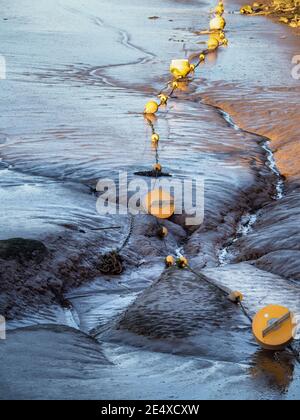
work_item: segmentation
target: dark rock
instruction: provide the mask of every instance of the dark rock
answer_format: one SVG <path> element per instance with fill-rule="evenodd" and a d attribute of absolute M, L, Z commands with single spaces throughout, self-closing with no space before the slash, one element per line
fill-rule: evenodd
<path fill-rule="evenodd" d="M 35 240 L 26 239 L 18 238 L 3 240 L 0 241 L 0 259 L 7 260 L 30 261 L 34 260 L 38 263 L 42 262 L 48 252 L 47 248 L 42 242 Z"/>

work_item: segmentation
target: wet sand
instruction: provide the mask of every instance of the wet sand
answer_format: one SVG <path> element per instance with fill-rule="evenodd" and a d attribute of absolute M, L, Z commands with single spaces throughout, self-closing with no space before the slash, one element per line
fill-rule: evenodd
<path fill-rule="evenodd" d="M 129 245 L 124 251 L 127 271 L 117 278 L 100 275 L 97 264 L 99 254 L 118 245 L 127 233 L 127 217 L 100 217 L 96 211 L 96 197 L 89 191 L 101 176 L 116 178 L 120 169 L 133 173 L 151 168 L 154 156 L 149 146 L 149 130 L 140 113 L 145 103 L 167 79 L 170 60 L 179 55 L 189 56 L 203 47 L 195 31 L 207 27 L 208 6 L 199 2 L 154 2 L 150 7 L 137 2 L 118 2 L 118 14 L 110 1 L 92 1 L 83 8 L 80 2 L 65 0 L 50 7 L 42 0 L 34 11 L 12 0 L 6 10 L 8 20 L 1 26 L 2 54 L 8 57 L 8 79 L 3 84 L 1 111 L 1 221 L 4 227 L 0 238 L 21 237 L 41 240 L 49 250 L 49 256 L 41 264 L 21 266 L 7 262 L 2 263 L 1 309 L 10 317 L 8 340 L 0 344 L 0 354 L 8 361 L 1 369 L 1 398 L 119 398 L 168 398 L 291 399 L 299 396 L 299 368 L 288 353 L 281 354 L 278 359 L 261 351 L 253 341 L 247 318 L 206 284 L 201 284 L 191 274 L 164 270 L 165 244 L 152 235 L 156 222 L 149 216 L 137 216 Z M 180 217 L 167 222 L 170 233 L 167 243 L 168 251 L 181 245 L 194 266 L 225 286 L 243 289 L 251 314 L 266 303 L 284 303 L 298 312 L 299 248 L 298 204 L 297 111 L 299 104 L 299 82 L 290 77 L 291 56 L 297 53 L 297 39 L 290 30 L 267 19 L 229 14 L 227 18 L 230 46 L 211 56 L 187 92 L 180 92 L 168 111 L 159 116 L 157 123 L 162 139 L 160 159 L 167 171 L 180 178 L 205 178 L 205 217 L 203 225 L 193 233 L 185 231 Z M 97 226 L 122 225 L 119 231 L 93 231 Z M 15 356 L 24 345 L 28 349 L 18 363 Z M 36 358 L 32 364 L 32 351 L 26 342 L 34 343 Z M 229 10 L 238 10 L 238 5 L 230 1 Z M 84 350 L 74 351 L 80 341 Z M 73 306 L 62 306 L 61 298 Z M 62 369 L 66 358 L 69 366 Z M 147 18 L 159 15 L 156 21 Z"/>

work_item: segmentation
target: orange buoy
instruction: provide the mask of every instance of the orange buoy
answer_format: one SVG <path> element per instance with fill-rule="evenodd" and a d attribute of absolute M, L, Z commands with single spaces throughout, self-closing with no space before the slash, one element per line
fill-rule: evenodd
<path fill-rule="evenodd" d="M 153 170 L 156 172 L 161 172 L 162 170 L 162 165 L 159 163 L 157 163 L 153 165 Z"/>
<path fill-rule="evenodd" d="M 157 98 L 159 98 L 162 105 L 166 105 L 168 101 L 169 97 L 165 94 L 161 94 L 157 96 L 159 97 Z"/>
<path fill-rule="evenodd" d="M 178 268 L 187 268 L 188 266 L 188 259 L 183 256 L 179 257 L 177 260 L 177 264 Z"/>
<path fill-rule="evenodd" d="M 145 207 L 148 213 L 160 219 L 165 219 L 169 218 L 174 214 L 175 210 L 175 204 L 173 196 L 160 188 L 155 190 L 150 191 L 146 196 L 144 201 Z"/>
<path fill-rule="evenodd" d="M 276 305 L 269 305 L 257 313 L 253 321 L 252 330 L 253 328 L 253 333 L 257 341 L 264 349 L 271 350 L 282 350 L 288 346 L 294 339 L 296 334 L 296 325 L 293 314 L 290 310 L 282 306 Z"/>
<path fill-rule="evenodd" d="M 160 138 L 161 137 L 157 134 L 153 134 L 151 138 L 152 143 L 154 143 L 154 144 L 159 142 Z"/>
<path fill-rule="evenodd" d="M 158 236 L 162 239 L 168 236 L 168 229 L 165 227 L 161 227 L 158 232 Z"/>
<path fill-rule="evenodd" d="M 199 55 L 199 59 L 201 62 L 205 61 L 206 56 L 204 55 L 206 54 L 202 53 Z"/>
<path fill-rule="evenodd" d="M 175 260 L 173 256 L 167 256 L 165 260 L 166 265 L 167 267 L 171 267 L 175 265 Z"/>
<path fill-rule="evenodd" d="M 228 299 L 233 303 L 237 303 L 235 304 L 241 303 L 244 299 L 244 297 L 242 293 L 238 291 L 234 291 L 232 292 L 228 295 Z"/>

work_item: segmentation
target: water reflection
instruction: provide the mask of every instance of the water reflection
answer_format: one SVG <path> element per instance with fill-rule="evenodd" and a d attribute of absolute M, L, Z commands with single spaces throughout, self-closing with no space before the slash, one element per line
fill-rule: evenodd
<path fill-rule="evenodd" d="M 150 114 L 144 114 L 144 119 L 147 124 L 153 124 L 157 122 L 157 118 L 156 115 L 152 114 L 154 115 Z"/>
<path fill-rule="evenodd" d="M 274 352 L 263 350 L 258 350 L 253 357 L 253 367 L 250 368 L 250 372 L 253 378 L 258 381 L 265 381 L 269 388 L 275 388 L 281 393 L 286 393 L 289 389 L 289 387 L 294 377 L 294 375 L 296 360 L 292 354 L 287 352 Z"/>

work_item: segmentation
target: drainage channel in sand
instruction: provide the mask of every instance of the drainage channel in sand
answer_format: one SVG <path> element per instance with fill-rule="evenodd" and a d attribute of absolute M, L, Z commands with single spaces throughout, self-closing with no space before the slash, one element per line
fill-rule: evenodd
<path fill-rule="evenodd" d="M 243 215 L 238 223 L 235 236 L 228 240 L 226 245 L 218 251 L 218 257 L 220 265 L 224 266 L 231 263 L 237 255 L 237 251 L 232 249 L 233 245 L 241 238 L 247 236 L 252 231 L 254 226 L 259 218 L 260 213 L 260 209 L 253 212 L 248 212 Z M 284 192 L 285 186 L 283 178 L 277 167 L 274 155 L 270 145 L 270 140 L 264 137 L 261 137 L 261 146 L 266 154 L 266 164 L 269 168 L 276 178 L 276 182 L 274 188 L 276 192 L 273 197 L 276 202 L 284 198 Z M 246 132 L 236 125 L 230 115 L 226 112 L 218 108 L 218 110 L 226 122 L 236 131 Z M 254 134 L 247 131 L 248 134 Z"/>

